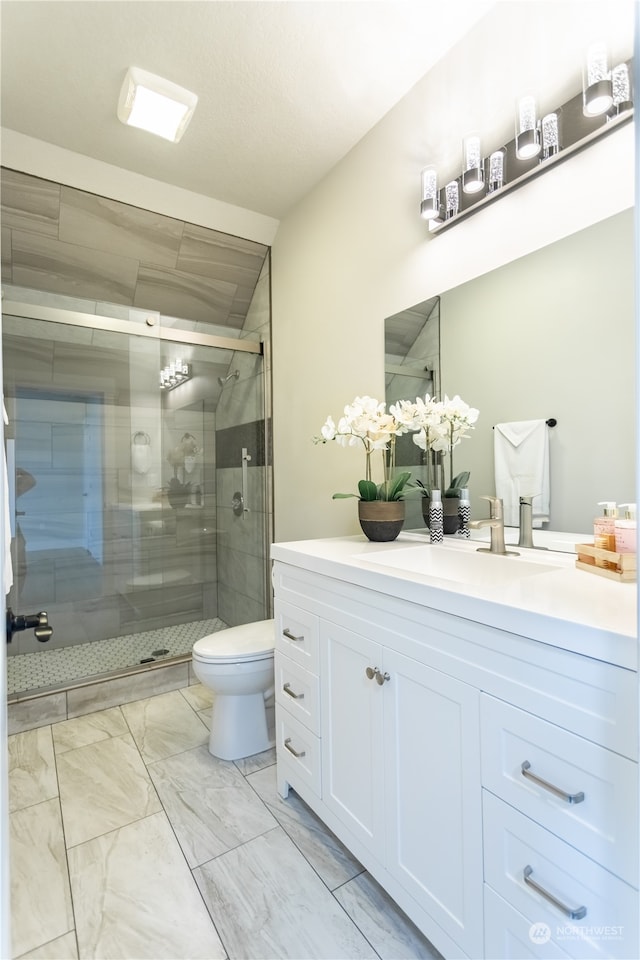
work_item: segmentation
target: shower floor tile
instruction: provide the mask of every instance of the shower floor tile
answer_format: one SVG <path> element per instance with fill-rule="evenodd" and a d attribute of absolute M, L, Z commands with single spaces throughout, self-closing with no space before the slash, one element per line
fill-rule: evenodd
<path fill-rule="evenodd" d="M 194 621 L 172 626 L 55 649 L 50 647 L 34 653 L 12 655 L 8 656 L 7 690 L 10 695 L 51 688 L 87 679 L 133 666 L 148 658 L 163 660 L 190 653 L 193 643 L 202 637 L 226 628 L 227 624 L 218 618 Z"/>

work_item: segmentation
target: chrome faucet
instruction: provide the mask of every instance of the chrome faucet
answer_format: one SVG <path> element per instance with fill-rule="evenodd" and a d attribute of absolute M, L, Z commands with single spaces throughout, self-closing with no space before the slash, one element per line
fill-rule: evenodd
<path fill-rule="evenodd" d="M 505 547 L 504 534 L 504 522 L 503 503 L 502 499 L 491 496 L 484 496 L 480 498 L 490 501 L 490 517 L 482 520 L 470 521 L 469 526 L 474 529 L 478 529 L 489 526 L 491 538 L 490 547 L 479 547 L 477 552 L 487 552 L 498 555 L 519 555 L 514 551 L 507 551 Z"/>
<path fill-rule="evenodd" d="M 533 496 L 519 497 L 519 533 L 518 546 L 536 549 L 548 549 L 545 547 L 537 547 L 533 541 L 532 512 Z"/>

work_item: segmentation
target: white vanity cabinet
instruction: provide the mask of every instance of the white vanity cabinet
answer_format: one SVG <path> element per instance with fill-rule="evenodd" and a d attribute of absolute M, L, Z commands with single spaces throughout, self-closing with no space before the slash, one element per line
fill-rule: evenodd
<path fill-rule="evenodd" d="M 291 544 L 274 547 L 278 790 L 284 797 L 291 786 L 318 814 L 447 958 L 631 958 L 638 958 L 638 760 L 637 672 L 619 663 L 600 661 L 563 648 L 560 629 L 545 643 L 437 608 L 437 594 L 402 591 L 398 578 L 354 574 L 345 566 L 319 562 Z"/>
<path fill-rule="evenodd" d="M 481 874 L 480 821 L 474 795 L 479 773 L 478 690 L 368 637 L 380 633 L 371 624 L 367 633 L 357 633 L 330 621 L 320 622 L 320 659 L 322 731 L 322 800 L 347 829 L 462 948 L 472 954 L 481 937 L 481 913 L 477 892 Z"/>

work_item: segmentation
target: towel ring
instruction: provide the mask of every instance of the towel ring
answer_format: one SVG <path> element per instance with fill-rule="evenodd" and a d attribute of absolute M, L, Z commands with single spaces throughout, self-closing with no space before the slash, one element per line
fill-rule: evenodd
<path fill-rule="evenodd" d="M 134 434 L 132 440 L 133 444 L 138 445 L 150 445 L 151 441 L 149 435 L 143 431 L 139 431 Z"/>

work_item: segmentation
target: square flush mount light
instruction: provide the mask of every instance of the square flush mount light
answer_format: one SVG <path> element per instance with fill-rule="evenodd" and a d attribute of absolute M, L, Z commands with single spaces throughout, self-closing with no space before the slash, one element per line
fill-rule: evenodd
<path fill-rule="evenodd" d="M 140 128 L 174 142 L 179 142 L 193 114 L 198 100 L 197 95 L 167 80 L 136 67 L 129 67 L 120 94 L 117 112 L 118 117 L 123 123 Z"/>

